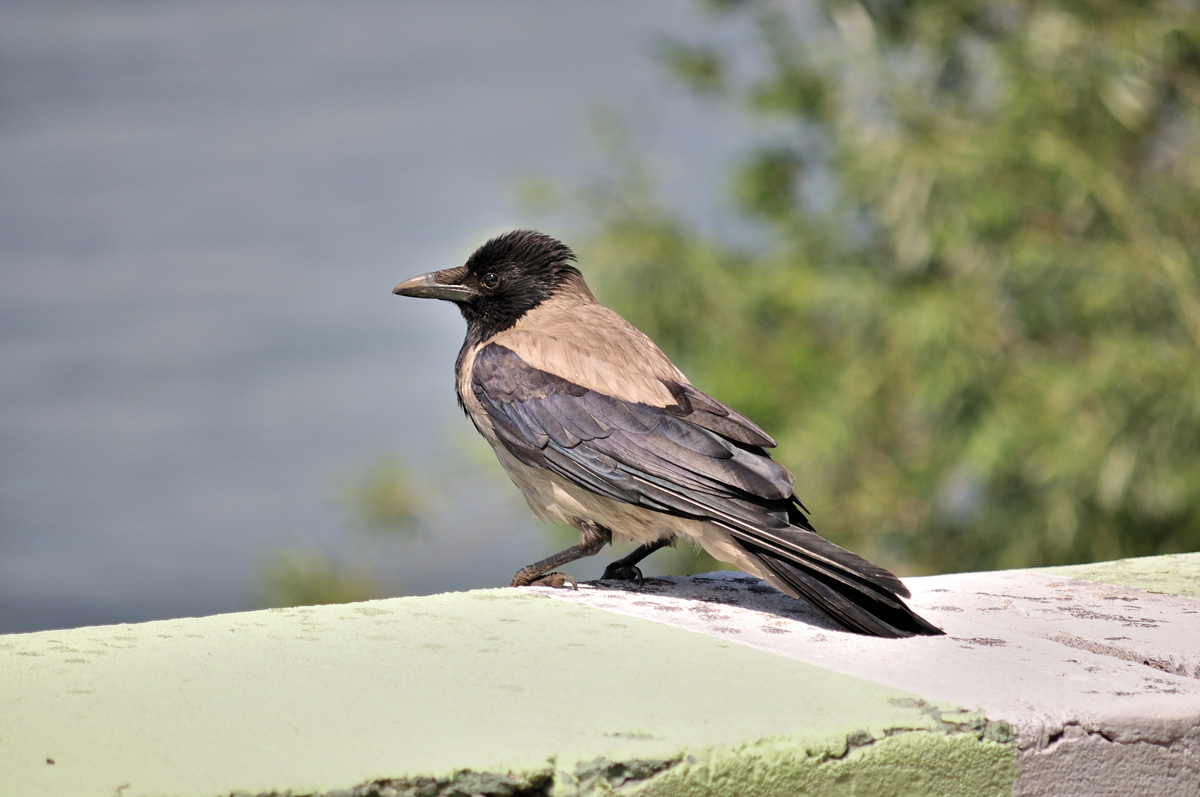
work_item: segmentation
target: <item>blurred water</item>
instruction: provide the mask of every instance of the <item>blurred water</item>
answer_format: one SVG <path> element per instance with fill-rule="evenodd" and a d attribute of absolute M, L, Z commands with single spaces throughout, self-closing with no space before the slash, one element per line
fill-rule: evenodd
<path fill-rule="evenodd" d="M 719 216 L 711 185 L 745 133 L 672 86 L 651 57 L 659 34 L 697 39 L 711 27 L 688 3 L 379 2 L 63 3 L 28 0 L 0 4 L 0 585 L 0 632 L 211 613 L 249 606 L 262 556 L 273 549 L 311 544 L 331 551 L 351 543 L 336 496 L 339 482 L 385 454 L 455 470 L 452 441 L 468 426 L 454 407 L 451 371 L 463 324 L 451 307 L 390 296 L 398 279 L 458 262 L 491 231 L 531 221 L 513 207 L 513 180 L 528 173 L 577 179 L 588 170 L 584 133 L 589 110 L 607 105 L 628 115 L 640 143 L 666 166 L 668 190 L 694 217 Z M 495 498 L 482 486 L 464 501 L 464 528 L 394 550 L 385 565 L 410 593 L 498 584 L 554 545 L 528 515 L 491 507 Z"/>

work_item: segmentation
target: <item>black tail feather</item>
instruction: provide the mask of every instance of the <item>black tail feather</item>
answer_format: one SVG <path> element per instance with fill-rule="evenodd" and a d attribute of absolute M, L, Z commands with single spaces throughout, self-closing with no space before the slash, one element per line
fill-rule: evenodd
<path fill-rule="evenodd" d="M 740 538 L 739 543 L 762 563 L 764 568 L 790 589 L 785 591 L 810 603 L 823 614 L 849 630 L 863 634 L 890 638 L 920 635 L 943 635 L 942 631 L 912 611 L 888 585 L 881 584 L 869 575 L 845 567 L 831 568 L 826 561 L 808 560 L 789 551 L 788 555 Z"/>

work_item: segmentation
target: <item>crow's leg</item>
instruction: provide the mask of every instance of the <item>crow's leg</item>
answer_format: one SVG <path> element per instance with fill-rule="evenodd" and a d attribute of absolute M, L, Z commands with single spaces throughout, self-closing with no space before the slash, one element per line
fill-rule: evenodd
<path fill-rule="evenodd" d="M 665 537 L 650 543 L 643 544 L 626 556 L 609 564 L 600 580 L 634 580 L 640 588 L 643 581 L 642 571 L 635 565 L 654 552 L 673 543 L 675 537 Z"/>
<path fill-rule="evenodd" d="M 577 583 L 573 577 L 566 573 L 548 572 L 559 566 L 597 553 L 611 541 L 611 532 L 593 521 L 585 520 L 580 522 L 580 539 L 579 544 L 523 568 L 514 575 L 511 586 L 541 586 L 562 587 L 568 584 L 577 590 Z"/>

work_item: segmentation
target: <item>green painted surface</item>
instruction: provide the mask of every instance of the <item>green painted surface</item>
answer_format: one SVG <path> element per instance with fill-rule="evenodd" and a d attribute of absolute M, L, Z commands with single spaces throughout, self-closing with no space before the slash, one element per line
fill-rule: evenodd
<path fill-rule="evenodd" d="M 707 797 L 714 794 L 751 795 L 758 797 L 792 797 L 799 795 L 888 797 L 892 795 L 955 795 L 959 797 L 993 797 L 1012 794 L 1017 774 L 1010 746 L 994 742 L 979 742 L 972 736 L 907 733 L 892 736 L 852 750 L 843 756 L 832 757 L 792 740 L 772 740 L 737 750 L 717 750 L 673 769 L 629 792 L 638 797 Z"/>
<path fill-rule="evenodd" d="M 1038 569 L 1034 571 L 1083 580 L 1133 588 L 1155 593 L 1176 595 L 1200 599 L 1200 553 L 1190 553 L 1125 559 L 1091 564 Z"/>
<path fill-rule="evenodd" d="M 784 761 L 837 783 L 862 783 L 868 793 L 872 763 L 941 779 L 937 758 L 955 762 L 944 783 L 987 783 L 984 792 L 1011 775 L 1012 749 L 983 739 L 996 736 L 978 715 L 963 714 L 881 686 L 705 636 L 512 590 L 498 590 L 0 637 L 0 794 L 213 795 L 237 791 L 319 793 L 390 779 L 429 786 L 457 781 L 496 794 L 517 783 L 529 789 L 556 782 L 555 794 L 602 792 L 614 783 L 649 789 L 672 778 L 694 790 L 700 778 L 717 778 L 735 794 L 758 793 L 753 783 Z"/>

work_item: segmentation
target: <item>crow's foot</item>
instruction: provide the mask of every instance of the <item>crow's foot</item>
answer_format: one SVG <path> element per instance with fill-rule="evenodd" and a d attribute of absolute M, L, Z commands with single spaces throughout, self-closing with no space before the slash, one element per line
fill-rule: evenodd
<path fill-rule="evenodd" d="M 626 564 L 622 559 L 609 564 L 606 568 L 600 580 L 635 581 L 639 589 L 643 584 L 643 575 L 640 569 L 635 565 Z"/>
<path fill-rule="evenodd" d="M 537 586 L 559 588 L 567 587 L 577 590 L 578 586 L 576 579 L 568 573 L 554 572 L 544 574 L 537 576 L 523 575 L 523 570 L 515 576 L 510 586 L 518 587 L 523 586 Z"/>

